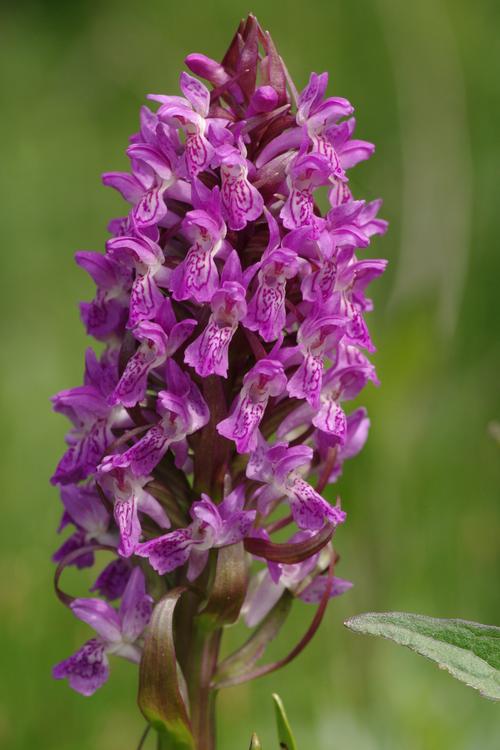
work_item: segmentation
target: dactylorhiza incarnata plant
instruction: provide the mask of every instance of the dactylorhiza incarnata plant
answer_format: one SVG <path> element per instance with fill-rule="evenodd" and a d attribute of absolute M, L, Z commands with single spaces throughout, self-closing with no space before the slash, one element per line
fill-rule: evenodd
<path fill-rule="evenodd" d="M 213 748 L 215 691 L 272 671 L 297 655 L 317 629 L 329 599 L 346 591 L 353 584 L 336 576 L 332 534 L 346 519 L 346 510 L 325 500 L 321 493 L 341 475 L 344 461 L 362 450 L 370 424 L 364 407 L 346 413 L 343 406 L 377 377 L 366 353 L 375 351 L 363 315 L 373 308 L 364 289 L 385 270 L 386 260 L 358 258 L 373 235 L 385 233 L 386 222 L 377 218 L 380 202 L 354 199 L 346 172 L 374 152 L 371 144 L 354 138 L 353 106 L 344 98 L 325 98 L 328 75 L 312 73 L 306 87 L 298 93 L 268 33 L 251 16 L 241 24 L 221 64 L 201 54 L 188 55 L 185 65 L 212 87 L 184 71 L 180 77 L 181 95 L 150 95 L 157 109 L 141 108 L 139 132 L 129 139 L 130 172 L 105 173 L 103 183 L 116 189 L 131 206 L 127 216 L 110 222 L 105 254 L 78 251 L 75 258 L 97 284 L 96 298 L 80 306 L 87 332 L 105 346 L 99 356 L 87 349 L 83 385 L 56 394 L 53 407 L 72 421 L 66 450 L 51 481 L 60 487 L 64 510 L 59 531 L 70 524 L 72 533 L 54 555 L 58 596 L 96 633 L 80 650 L 54 667 L 54 676 L 84 695 L 91 695 L 108 679 L 110 653 L 140 664 L 139 706 L 167 747 Z M 284 621 L 295 598 L 317 607 L 311 626 L 292 653 L 273 664 L 256 664 Z M 73 598 L 58 587 L 65 566 L 88 567 L 101 549 L 114 552 L 114 559 L 100 572 L 91 590 L 100 597 Z M 219 661 L 219 650 L 223 628 L 241 617 L 251 631 L 242 649 Z M 325 188 L 330 206 L 323 216 L 314 200 L 317 188 Z"/>

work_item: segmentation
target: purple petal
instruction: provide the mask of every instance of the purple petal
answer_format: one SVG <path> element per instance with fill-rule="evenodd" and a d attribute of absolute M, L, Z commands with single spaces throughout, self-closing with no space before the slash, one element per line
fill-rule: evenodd
<path fill-rule="evenodd" d="M 308 354 L 292 377 L 288 382 L 287 389 L 290 396 L 298 398 L 305 398 L 313 408 L 318 408 L 322 383 L 323 365 L 323 357 Z"/>
<path fill-rule="evenodd" d="M 152 320 L 157 314 L 163 302 L 164 298 L 155 281 L 151 274 L 147 274 L 143 276 L 138 275 L 135 280 L 131 291 L 130 300 L 129 315 L 127 324 L 128 328 L 132 329 L 136 327 L 140 322 Z"/>
<path fill-rule="evenodd" d="M 262 85 L 257 88 L 252 96 L 249 107 L 247 111 L 247 116 L 256 113 L 263 113 L 271 111 L 277 107 L 279 97 L 277 92 L 272 86 L 266 85 Z"/>
<path fill-rule="evenodd" d="M 290 502 L 293 517 L 299 528 L 312 531 L 321 529 L 324 524 L 327 521 L 337 524 L 344 522 L 346 516 L 345 512 L 336 507 L 332 506 L 319 495 L 306 481 L 299 477 L 297 477 L 290 488 L 288 495 Z"/>
<path fill-rule="evenodd" d="M 299 148 L 303 140 L 303 131 L 299 128 L 293 128 L 285 131 L 269 142 L 261 151 L 255 161 L 255 166 L 259 169 L 283 152 Z"/>
<path fill-rule="evenodd" d="M 139 556 L 148 558 L 151 566 L 161 575 L 172 571 L 186 563 L 190 555 L 191 549 L 194 543 L 189 529 L 179 529 L 163 536 L 145 543 L 139 544 L 136 549 L 135 554 Z"/>
<path fill-rule="evenodd" d="M 248 511 L 241 511 L 233 514 L 224 521 L 222 530 L 219 536 L 215 539 L 216 546 L 225 546 L 238 543 L 250 534 L 251 529 L 256 517 L 256 510 L 250 510 Z"/>
<path fill-rule="evenodd" d="M 139 228 L 146 227 L 159 223 L 163 217 L 167 214 L 167 207 L 164 201 L 163 195 L 167 186 L 163 186 L 153 188 L 145 192 L 133 210 L 132 215 L 135 223 Z"/>
<path fill-rule="evenodd" d="M 115 461 L 115 465 L 121 467 L 130 467 L 135 476 L 139 477 L 144 476 L 148 476 L 165 454 L 171 441 L 171 435 L 169 430 L 166 425 L 161 422 L 152 427 L 138 442 L 124 453 L 116 457 Z"/>
<path fill-rule="evenodd" d="M 142 235 L 138 236 L 126 236 L 115 237 L 107 241 L 106 246 L 107 252 L 107 256 L 117 261 L 126 267 L 135 267 L 142 268 L 144 273 L 144 267 L 148 268 L 156 266 L 164 261 L 163 252 L 157 243 Z"/>
<path fill-rule="evenodd" d="M 201 521 L 201 527 L 208 527 L 217 535 L 222 527 L 221 524 L 221 518 L 218 507 L 207 494 L 202 494 L 201 498 L 202 499 L 192 504 L 190 511 L 191 517 L 195 520 Z"/>
<path fill-rule="evenodd" d="M 61 497 L 63 504 L 73 523 L 83 529 L 95 538 L 100 534 L 106 532 L 110 519 L 110 515 L 93 485 L 69 485 L 61 488 Z"/>
<path fill-rule="evenodd" d="M 80 303 L 80 316 L 88 335 L 100 341 L 107 341 L 115 335 L 123 335 L 123 331 L 127 318 L 127 309 L 124 303 L 118 299 L 108 299 L 97 296 L 91 303 L 85 302 Z"/>
<path fill-rule="evenodd" d="M 70 686 L 76 691 L 86 696 L 90 696 L 107 681 L 109 674 L 109 666 L 104 644 L 100 639 L 91 639 L 85 643 L 81 649 L 67 659 L 56 665 L 53 669 L 53 678 L 58 679 L 68 679 Z"/>
<path fill-rule="evenodd" d="M 212 319 L 202 334 L 186 348 L 184 360 L 187 364 L 192 366 L 200 377 L 205 377 L 212 374 L 216 374 L 226 378 L 228 367 L 228 350 L 229 346 L 236 329 L 232 326 L 219 327 L 215 320 Z"/>
<path fill-rule="evenodd" d="M 99 420 L 89 427 L 86 432 L 70 446 L 59 463 L 51 480 L 52 484 L 71 484 L 83 480 L 95 471 L 106 449 L 114 438 L 107 420 Z"/>
<path fill-rule="evenodd" d="M 298 104 L 298 114 L 297 119 L 301 124 L 306 121 L 310 113 L 315 111 L 316 108 L 322 100 L 328 83 L 328 73 L 317 74 L 312 72 L 307 86 L 303 89 L 299 97 Z"/>
<path fill-rule="evenodd" d="M 161 504 L 150 494 L 147 491 L 141 490 L 138 497 L 138 510 L 147 515 L 157 523 L 161 528 L 168 529 L 172 525 Z"/>
<path fill-rule="evenodd" d="M 173 176 L 170 162 L 163 153 L 156 148 L 148 144 L 142 143 L 134 143 L 127 150 L 127 154 L 130 159 L 142 162 L 152 169 L 154 173 L 163 180 L 170 181 Z"/>
<path fill-rule="evenodd" d="M 194 581 L 201 573 L 204 569 L 207 563 L 209 555 L 209 550 L 199 550 L 193 547 L 190 555 L 187 575 L 188 581 Z"/>
<path fill-rule="evenodd" d="M 276 360 L 264 358 L 257 363 L 245 376 L 241 393 L 229 417 L 217 424 L 217 431 L 222 435 L 235 441 L 239 454 L 255 450 L 257 446 L 257 431 L 267 406 L 270 396 L 279 396 L 286 387 L 286 378 L 282 364 Z"/>
<path fill-rule="evenodd" d="M 235 230 L 239 230 L 244 228 L 248 222 L 256 219 L 263 213 L 264 201 L 258 190 L 248 180 L 246 174 L 246 167 L 235 165 L 223 166 L 221 167 L 222 185 L 221 193 L 229 228 Z"/>
<path fill-rule="evenodd" d="M 166 352 L 169 357 L 173 355 L 191 335 L 197 324 L 197 321 L 193 319 L 186 319 L 175 324 L 171 330 L 166 348 Z"/>
<path fill-rule="evenodd" d="M 230 78 L 221 64 L 201 53 L 192 53 L 185 58 L 185 62 L 191 71 L 215 85 L 220 85 L 225 83 Z"/>
<path fill-rule="evenodd" d="M 153 599 L 146 592 L 144 575 L 139 567 L 135 567 L 132 572 L 123 595 L 119 613 L 121 621 L 121 628 L 124 639 L 131 642 L 135 641 L 141 634 L 149 622 L 151 616 Z"/>
<path fill-rule="evenodd" d="M 318 604 L 322 599 L 326 588 L 329 584 L 329 577 L 326 575 L 319 575 L 298 595 L 300 599 L 307 603 Z M 330 598 L 338 596 L 346 592 L 353 586 L 352 582 L 346 580 L 338 577 L 334 577 L 332 587 L 329 594 Z"/>
<path fill-rule="evenodd" d="M 51 557 L 54 562 L 59 562 L 72 552 L 87 545 L 86 537 L 83 531 L 78 530 L 68 538 Z M 72 564 L 73 564 L 79 569 L 92 566 L 94 563 L 94 554 L 91 552 L 78 556 Z"/>
<path fill-rule="evenodd" d="M 276 340 L 279 336 L 285 324 L 286 317 L 285 304 L 286 280 L 265 278 L 261 280 L 255 294 L 248 305 L 248 313 L 244 322 L 245 326 L 251 330 L 258 330 L 264 341 L 268 342 Z"/>
<path fill-rule="evenodd" d="M 193 177 L 197 175 L 208 167 L 214 155 L 215 151 L 209 141 L 203 135 L 197 134 L 189 135 L 186 140 L 185 150 L 186 164 L 189 175 Z"/>
<path fill-rule="evenodd" d="M 95 592 L 109 600 L 114 600 L 121 597 L 129 579 L 131 573 L 131 569 L 128 563 L 124 560 L 120 558 L 108 564 L 102 571 L 97 578 L 90 591 Z"/>
<path fill-rule="evenodd" d="M 189 250 L 184 260 L 175 268 L 170 277 L 169 287 L 173 294 L 174 299 L 179 300 L 194 299 L 197 303 L 209 302 L 218 287 L 219 279 L 217 268 L 213 256 L 213 248 L 197 241 Z"/>
<path fill-rule="evenodd" d="M 313 418 L 313 424 L 319 429 L 334 436 L 342 445 L 345 441 L 347 426 L 346 416 L 343 410 L 334 398 L 322 399 L 320 408 Z"/>
<path fill-rule="evenodd" d="M 109 257 L 96 252 L 79 251 L 75 255 L 75 259 L 78 265 L 87 271 L 97 286 L 106 289 L 112 289 L 117 283 L 119 278 L 117 274 L 116 266 Z"/>
<path fill-rule="evenodd" d="M 358 454 L 363 448 L 367 438 L 370 425 L 370 421 L 364 408 L 359 408 L 347 417 L 347 424 L 346 441 L 340 452 L 339 458 L 346 459 L 351 458 Z"/>
<path fill-rule="evenodd" d="M 260 581 L 249 592 L 242 608 L 242 615 L 247 626 L 252 628 L 259 624 L 277 602 L 285 589 L 284 585 L 280 583 L 274 583 L 269 575 L 268 571 L 262 571 Z"/>
<path fill-rule="evenodd" d="M 293 229 L 308 225 L 312 223 L 314 214 L 314 200 L 312 192 L 309 188 L 300 189 L 295 187 L 292 187 L 285 203 L 280 212 L 280 216 L 285 227 L 289 229 Z"/>
<path fill-rule="evenodd" d="M 134 331 L 134 335 L 142 342 L 136 352 L 128 361 L 124 372 L 112 395 L 108 399 L 110 404 L 121 404 L 128 407 L 134 406 L 144 398 L 149 372 L 163 362 L 166 357 L 166 349 L 168 338 L 164 331 L 158 324 L 143 320 Z"/>
<path fill-rule="evenodd" d="M 124 199 L 133 204 L 139 201 L 144 191 L 144 189 L 135 177 L 127 173 L 112 172 L 102 174 L 102 181 L 104 185 L 112 187 L 122 194 Z"/>
<path fill-rule="evenodd" d="M 187 73 L 183 72 L 180 77 L 180 87 L 184 95 L 189 101 L 193 107 L 194 110 L 203 117 L 207 117 L 210 103 L 210 93 L 204 84 L 197 79 Z"/>
<path fill-rule="evenodd" d="M 120 543 L 118 549 L 119 554 L 126 558 L 132 555 L 139 541 L 140 537 L 142 531 L 137 512 L 137 500 L 134 496 L 121 500 L 115 500 L 114 509 L 114 517 L 120 533 Z"/>
<path fill-rule="evenodd" d="M 361 161 L 365 160 L 371 157 L 375 150 L 375 146 L 369 142 L 358 140 L 350 140 L 343 148 L 340 154 L 340 161 L 343 168 L 346 169 L 353 167 Z"/>
<path fill-rule="evenodd" d="M 71 604 L 71 608 L 76 617 L 89 625 L 108 643 L 118 642 L 121 638 L 120 627 L 120 623 L 117 613 L 108 603 L 96 598 L 82 598 L 74 600 Z"/>

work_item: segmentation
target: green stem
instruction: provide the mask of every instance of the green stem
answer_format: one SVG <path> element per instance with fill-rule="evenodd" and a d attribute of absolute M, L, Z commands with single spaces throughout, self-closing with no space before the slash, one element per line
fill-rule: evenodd
<path fill-rule="evenodd" d="M 215 750 L 215 706 L 216 692 L 210 686 L 216 667 L 222 633 L 222 628 L 210 630 L 199 621 L 194 628 L 189 667 L 187 679 L 191 717 L 191 724 L 197 750 Z"/>

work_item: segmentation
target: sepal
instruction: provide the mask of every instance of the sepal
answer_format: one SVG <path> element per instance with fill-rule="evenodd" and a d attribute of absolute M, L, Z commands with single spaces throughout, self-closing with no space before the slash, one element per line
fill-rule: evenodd
<path fill-rule="evenodd" d="M 263 558 L 269 561 L 287 564 L 294 564 L 302 562 L 317 553 L 328 544 L 332 536 L 336 526 L 334 523 L 330 522 L 324 525 L 323 529 L 302 541 L 298 542 L 274 543 L 262 538 L 254 537 L 247 537 L 244 542 L 246 550 L 255 556 Z"/>

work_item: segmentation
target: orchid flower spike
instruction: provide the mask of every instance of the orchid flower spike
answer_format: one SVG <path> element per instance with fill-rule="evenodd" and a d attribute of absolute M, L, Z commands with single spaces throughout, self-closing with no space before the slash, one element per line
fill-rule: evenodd
<path fill-rule="evenodd" d="M 291 600 L 316 605 L 317 615 L 297 654 L 317 627 L 328 601 L 348 590 L 352 584 L 336 575 L 332 537 L 346 533 L 350 498 L 333 501 L 328 489 L 366 442 L 370 422 L 364 407 L 350 405 L 369 383 L 379 384 L 370 356 L 376 350 L 365 320 L 374 305 L 366 295 L 368 284 L 383 273 L 387 261 L 363 255 L 388 224 L 378 217 L 381 201 L 364 202 L 350 184 L 351 168 L 374 153 L 372 144 L 354 137 L 353 105 L 344 97 L 328 95 L 328 74 L 314 72 L 297 92 L 271 37 L 251 15 L 241 25 L 220 63 L 200 54 L 188 55 L 177 93 L 150 95 L 151 107 L 142 107 L 138 130 L 128 144 L 129 171 L 106 173 L 102 180 L 125 198 L 124 216 L 111 220 L 104 253 L 79 251 L 75 258 L 97 286 L 94 298 L 80 307 L 87 333 L 99 342 L 100 355 L 87 351 L 83 383 L 53 396 L 54 410 L 70 419 L 66 449 L 51 480 L 60 490 L 63 509 L 60 532 L 72 529 L 54 555 L 57 582 L 66 565 L 84 568 L 96 564 L 103 548 L 112 555 L 91 588 L 100 598 L 73 598 L 56 587 L 61 600 L 96 633 L 80 650 L 56 666 L 53 675 L 84 695 L 90 695 L 108 678 L 110 654 L 141 663 L 139 704 L 146 718 L 176 740 L 182 727 L 182 746 L 214 750 L 206 690 L 254 677 L 253 665 L 218 658 L 221 630 L 240 616 L 251 630 L 269 617 L 273 625 L 258 632 L 274 634 Z M 328 195 L 328 209 L 321 214 L 317 191 Z M 288 542 L 277 542 L 275 534 L 284 528 Z M 259 641 L 258 654 L 262 655 L 267 642 Z M 156 648 L 169 657 L 158 661 Z"/>

